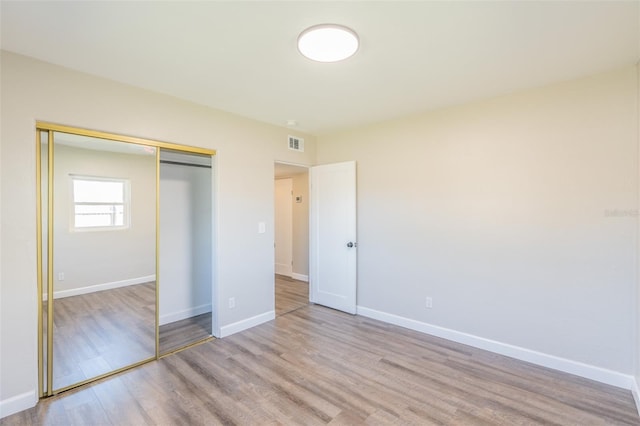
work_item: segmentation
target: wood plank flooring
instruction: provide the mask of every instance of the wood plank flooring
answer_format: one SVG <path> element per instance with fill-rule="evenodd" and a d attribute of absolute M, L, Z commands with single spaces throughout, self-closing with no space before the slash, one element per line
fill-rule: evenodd
<path fill-rule="evenodd" d="M 275 274 L 275 306 L 276 316 L 279 316 L 305 306 L 309 304 L 309 287 L 308 283 L 290 278 L 286 276 Z"/>
<path fill-rule="evenodd" d="M 54 389 L 60 389 L 155 356 L 155 282 L 150 282 L 71 297 L 56 299 L 54 315 Z M 160 353 L 167 353 L 211 336 L 211 312 L 160 326 Z M 43 308 L 45 313 L 47 308 L 45 301 Z"/>
<path fill-rule="evenodd" d="M 155 282 L 148 283 L 70 297 L 56 300 L 54 327 L 54 389 L 63 388 L 151 357 L 155 356 Z M 167 353 L 211 336 L 211 313 L 160 326 L 160 353 Z M 275 275 L 276 314 L 280 315 L 308 305 L 308 284 L 282 275 Z M 44 312 L 47 308 L 45 301 Z"/>
<path fill-rule="evenodd" d="M 159 340 L 160 350 L 160 354 L 164 354 L 212 336 L 212 314 L 211 312 L 159 326 L 160 335 Z"/>
<path fill-rule="evenodd" d="M 54 303 L 54 324 L 53 383 L 54 389 L 60 389 L 74 384 L 155 356 L 155 282 L 140 284 L 64 298 L 56 299 Z"/>
<path fill-rule="evenodd" d="M 630 392 L 366 318 L 346 314 L 316 305 L 308 305 L 278 317 L 273 321 L 231 336 L 202 344 L 98 382 L 42 401 L 34 408 L 4 419 L 0 423 L 6 425 L 36 424 L 40 425 L 109 424 L 117 425 L 172 424 L 305 425 L 345 424 L 400 425 L 639 425 L 640 421 Z"/>

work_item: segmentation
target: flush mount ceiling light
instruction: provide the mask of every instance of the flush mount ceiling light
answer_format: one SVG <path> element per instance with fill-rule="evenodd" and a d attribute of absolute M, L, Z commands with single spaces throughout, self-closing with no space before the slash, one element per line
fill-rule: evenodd
<path fill-rule="evenodd" d="M 298 49 L 302 55 L 315 61 L 324 62 L 337 62 L 348 58 L 355 54 L 359 47 L 359 40 L 357 34 L 352 30 L 346 27 L 335 24 L 321 24 L 309 28 L 302 32 L 298 38 Z"/>

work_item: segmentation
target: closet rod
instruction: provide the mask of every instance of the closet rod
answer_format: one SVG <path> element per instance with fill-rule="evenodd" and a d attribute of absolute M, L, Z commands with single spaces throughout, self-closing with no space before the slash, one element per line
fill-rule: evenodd
<path fill-rule="evenodd" d="M 208 168 L 211 169 L 211 165 L 205 165 L 189 163 L 174 161 L 164 160 L 160 160 L 160 163 L 168 164 L 181 165 L 187 166 L 194 167 Z"/>

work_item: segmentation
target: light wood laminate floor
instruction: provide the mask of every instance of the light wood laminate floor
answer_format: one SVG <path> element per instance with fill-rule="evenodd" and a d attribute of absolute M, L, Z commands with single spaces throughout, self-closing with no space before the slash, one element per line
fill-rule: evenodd
<path fill-rule="evenodd" d="M 53 388 L 58 389 L 63 388 L 155 356 L 155 282 L 128 286 L 70 297 L 55 299 L 54 309 Z M 48 306 L 43 306 L 45 313 Z"/>
<path fill-rule="evenodd" d="M 275 306 L 276 316 L 279 316 L 305 306 L 309 304 L 309 284 L 286 276 L 275 274 Z"/>
<path fill-rule="evenodd" d="M 56 299 L 54 330 L 55 339 L 54 352 L 54 389 L 59 389 L 140 361 L 155 356 L 155 282 L 141 284 L 65 298 Z M 167 353 L 211 336 L 211 312 L 160 326 L 160 353 Z M 308 305 L 308 284 L 282 275 L 275 275 L 275 299 L 277 316 Z"/>
<path fill-rule="evenodd" d="M 164 354 L 181 348 L 212 336 L 212 313 L 211 312 L 159 326 L 159 336 L 160 354 Z"/>
<path fill-rule="evenodd" d="M 155 312 L 156 306 L 155 281 L 143 284 L 134 285 L 59 299 L 55 300 L 54 317 L 54 389 L 60 389 L 155 356 Z M 160 353 L 167 353 L 211 336 L 211 312 L 160 326 Z M 43 308 L 46 316 L 47 305 L 45 301 Z M 46 320 L 44 326 L 46 334 Z"/>
<path fill-rule="evenodd" d="M 343 424 L 492 425 L 639 425 L 640 420 L 629 391 L 602 384 L 362 317 L 349 315 L 316 305 L 308 305 L 249 330 L 193 347 L 118 375 L 42 401 L 34 408 L 4 419 L 1 423 L 8 425 L 28 424 L 199 425 L 225 424 L 252 425 L 282 424 L 303 425 Z"/>

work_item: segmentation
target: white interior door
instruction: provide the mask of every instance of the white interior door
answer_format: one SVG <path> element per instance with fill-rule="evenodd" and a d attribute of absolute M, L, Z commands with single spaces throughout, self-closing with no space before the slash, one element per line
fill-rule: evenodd
<path fill-rule="evenodd" d="M 310 202 L 310 301 L 353 314 L 356 314 L 356 274 L 357 254 L 356 231 L 356 162 L 348 162 L 317 166 L 310 168 L 311 195 Z"/>
<path fill-rule="evenodd" d="M 293 186 L 291 178 L 275 179 L 275 273 L 292 277 L 292 267 L 293 253 L 292 243 L 293 239 L 292 235 L 293 225 L 292 202 L 292 194 Z"/>

